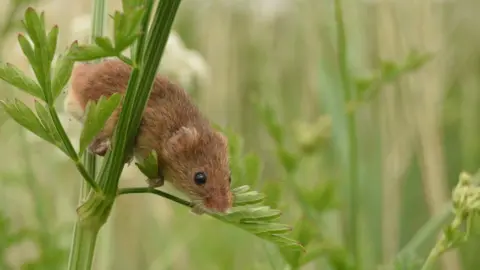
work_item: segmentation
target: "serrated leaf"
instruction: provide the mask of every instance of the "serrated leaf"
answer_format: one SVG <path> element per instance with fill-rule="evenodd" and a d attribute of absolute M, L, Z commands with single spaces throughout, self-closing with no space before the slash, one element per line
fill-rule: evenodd
<path fill-rule="evenodd" d="M 51 63 L 55 54 L 57 43 L 58 39 L 59 29 L 57 25 L 55 25 L 51 30 L 49 33 L 47 38 L 48 42 L 48 50 L 49 62 Z"/>
<path fill-rule="evenodd" d="M 122 0 L 122 8 L 125 13 L 129 13 L 130 11 L 143 6 L 143 0 Z"/>
<path fill-rule="evenodd" d="M 148 157 L 140 162 L 136 162 L 137 167 L 138 167 L 141 172 L 150 179 L 154 179 L 158 177 L 158 159 L 156 151 L 152 150 Z"/>
<path fill-rule="evenodd" d="M 88 61 L 106 57 L 115 56 L 115 53 L 106 51 L 102 48 L 97 45 L 79 45 L 75 43 L 71 47 L 69 55 L 70 59 L 74 60 L 75 61 Z"/>
<path fill-rule="evenodd" d="M 51 116 L 43 105 L 42 105 L 37 101 L 35 101 L 35 108 L 39 119 L 44 129 L 49 135 L 50 138 L 52 138 L 53 143 L 66 153 L 67 153 L 63 146 L 61 138 L 56 129 L 52 119 Z"/>
<path fill-rule="evenodd" d="M 243 185 L 232 189 L 232 191 L 235 195 L 239 195 L 246 192 L 250 190 L 250 187 L 247 185 Z"/>
<path fill-rule="evenodd" d="M 86 115 L 83 128 L 81 133 L 79 145 L 80 156 L 94 138 L 102 129 L 106 122 L 113 112 L 119 105 L 122 97 L 120 94 L 116 93 L 109 97 L 108 99 L 103 96 L 99 99 L 97 103 L 91 101 L 87 104 Z"/>
<path fill-rule="evenodd" d="M 19 44 L 24 54 L 27 58 L 34 69 L 34 71 L 38 64 L 35 58 L 35 54 L 31 43 L 30 42 L 24 35 L 20 34 L 19 34 L 17 39 L 18 39 Z"/>
<path fill-rule="evenodd" d="M 280 234 L 284 233 L 289 232 L 291 231 L 291 227 L 287 225 L 283 224 L 276 223 L 258 222 L 252 222 L 248 223 L 245 223 L 241 224 L 242 228 L 248 231 L 257 235 L 260 235 L 265 234 L 266 237 L 268 237 L 268 234 Z"/>
<path fill-rule="evenodd" d="M 123 34 L 127 37 L 136 36 L 138 32 L 140 29 L 141 22 L 144 12 L 144 8 L 142 7 L 138 7 L 134 9 L 127 13 L 127 21 L 125 25 L 125 34 Z"/>
<path fill-rule="evenodd" d="M 122 38 L 119 44 L 115 44 L 115 50 L 117 54 L 119 54 L 121 53 L 127 48 L 135 42 L 140 35 L 140 33 L 138 33 L 133 35 L 124 37 Z"/>
<path fill-rule="evenodd" d="M 117 46 L 122 43 L 123 35 L 122 31 L 124 31 L 124 28 L 126 19 L 124 14 L 116 10 L 113 16 L 114 24 L 114 37 L 115 47 L 119 47 Z"/>
<path fill-rule="evenodd" d="M 116 12 L 113 17 L 114 21 L 114 30 L 115 52 L 120 53 L 124 50 L 129 46 L 134 43 L 139 36 L 140 32 L 139 31 L 141 23 L 143 16 L 144 9 L 140 7 L 134 9 L 127 13 Z"/>
<path fill-rule="evenodd" d="M 268 207 L 264 209 L 256 209 L 258 210 L 252 212 L 250 216 L 251 217 L 246 217 L 242 219 L 242 222 L 253 221 L 272 221 L 278 219 L 281 215 L 282 214 L 280 210 L 270 209 L 272 208 Z"/>
<path fill-rule="evenodd" d="M 52 90 L 52 94 L 54 101 L 58 97 L 65 86 L 68 82 L 72 73 L 75 62 L 69 57 L 68 53 L 63 55 L 59 55 L 56 62 L 53 74 Z"/>
<path fill-rule="evenodd" d="M 265 195 L 260 193 L 256 191 L 251 191 L 249 192 L 238 194 L 235 195 L 234 205 L 237 206 L 259 203 L 263 201 L 265 197 Z"/>
<path fill-rule="evenodd" d="M 44 25 L 41 18 L 33 8 L 29 7 L 27 9 L 25 13 L 25 22 L 24 24 L 27 32 L 34 43 L 36 47 L 41 47 L 47 45 L 46 42 L 46 37 L 44 29 Z"/>
<path fill-rule="evenodd" d="M 19 100 L 16 100 L 13 102 L 0 101 L 6 113 L 15 121 L 19 124 L 27 129 L 39 137 L 55 145 L 54 139 L 50 137 L 49 133 L 45 129 L 39 120 L 30 108 L 29 108 Z"/>
<path fill-rule="evenodd" d="M 8 63 L 2 63 L 0 66 L 0 78 L 13 86 L 42 100 L 45 100 L 43 93 L 39 85 L 35 81 L 24 74 L 21 70 L 14 66 Z"/>
<path fill-rule="evenodd" d="M 100 47 L 106 51 L 111 52 L 115 51 L 113 45 L 111 41 L 108 37 L 103 37 L 104 36 L 100 37 L 96 37 L 95 39 L 95 43 Z"/>

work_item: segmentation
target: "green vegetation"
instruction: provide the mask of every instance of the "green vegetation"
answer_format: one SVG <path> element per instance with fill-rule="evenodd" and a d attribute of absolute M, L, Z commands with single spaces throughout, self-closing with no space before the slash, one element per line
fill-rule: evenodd
<path fill-rule="evenodd" d="M 279 1 L 271 7 L 251 1 L 235 4 L 220 2 L 214 5 L 192 0 L 92 0 L 89 42 L 84 42 L 52 13 L 33 0 L 11 1 L 7 7 L 8 15 L 0 28 L 4 40 L 16 33 L 16 53 L 6 53 L 6 42 L 0 42 L 3 53 L 0 65 L 1 92 L 0 143 L 3 155 L 0 171 L 0 269 L 361 269 L 476 269 L 479 262 L 475 252 L 480 196 L 478 175 L 465 172 L 476 171 L 480 160 L 476 115 L 480 96 L 476 94 L 478 68 L 474 60 L 480 53 L 468 41 L 476 41 L 466 25 L 445 31 L 442 27 L 462 16 L 446 10 L 453 6 L 466 13 L 475 6 L 473 0 L 463 3 L 427 3 L 406 14 L 393 3 L 339 1 Z M 156 174 L 156 155 L 124 167 L 125 157 L 130 150 L 157 70 L 189 84 L 184 85 L 204 111 L 228 137 L 235 202 L 231 214 L 191 215 L 192 204 L 168 185 L 158 189 L 148 188 L 144 180 Z M 106 57 L 115 57 L 134 67 L 125 98 L 116 95 L 89 104 L 84 127 L 67 118 L 61 107 L 75 61 L 98 61 Z M 123 108 L 110 152 L 102 159 L 85 150 L 120 102 Z M 191 52 L 171 44 L 166 43 L 173 28 Z M 197 52 L 205 58 L 207 67 L 200 63 Z M 418 5 L 411 0 L 401 5 Z M 466 20 L 474 25 L 476 17 Z"/>

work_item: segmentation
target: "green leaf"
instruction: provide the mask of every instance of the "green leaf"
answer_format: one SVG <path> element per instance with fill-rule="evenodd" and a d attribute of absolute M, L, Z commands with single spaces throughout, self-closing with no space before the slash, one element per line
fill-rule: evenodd
<path fill-rule="evenodd" d="M 89 61 L 106 57 L 115 56 L 115 53 L 113 52 L 106 51 L 102 48 L 97 45 L 78 45 L 77 43 L 73 43 L 70 50 L 69 56 L 72 60 L 77 61 Z"/>
<path fill-rule="evenodd" d="M 125 31 L 124 36 L 126 37 L 137 36 L 140 30 L 141 23 L 143 16 L 144 12 L 144 8 L 142 7 L 138 7 L 134 9 L 127 13 L 127 20 L 125 26 Z"/>
<path fill-rule="evenodd" d="M 57 25 L 55 25 L 51 30 L 49 34 L 48 35 L 48 50 L 49 62 L 51 63 L 54 57 L 56 49 L 58 38 L 59 29 Z"/>
<path fill-rule="evenodd" d="M 15 98 L 15 102 L 11 102 L 1 101 L 3 107 L 5 111 L 9 114 L 11 118 L 19 124 L 38 136 L 39 137 L 53 144 L 55 144 L 54 140 L 45 129 L 39 120 L 30 108 L 29 108 L 23 103 Z"/>
<path fill-rule="evenodd" d="M 65 86 L 68 82 L 70 78 L 75 62 L 70 58 L 68 52 L 63 55 L 59 55 L 56 62 L 53 75 L 52 90 L 52 94 L 54 101 L 58 97 Z"/>
<path fill-rule="evenodd" d="M 114 37 L 115 47 L 122 43 L 124 37 L 122 32 L 124 29 L 125 25 L 125 21 L 126 19 L 124 14 L 118 11 L 116 11 L 113 16 L 114 24 Z"/>
<path fill-rule="evenodd" d="M 122 0 L 122 6 L 123 10 L 125 13 L 129 13 L 131 11 L 139 7 L 142 7 L 144 1 L 142 0 Z"/>
<path fill-rule="evenodd" d="M 236 195 L 234 202 L 235 205 L 238 206 L 250 204 L 259 203 L 263 201 L 265 197 L 266 196 L 256 191 L 248 191 L 250 192 L 241 193 Z"/>
<path fill-rule="evenodd" d="M 94 138 L 102 129 L 106 122 L 113 112 L 119 105 L 122 97 L 120 94 L 116 93 L 109 97 L 108 100 L 104 95 L 99 99 L 97 103 L 90 101 L 87 105 L 86 112 L 86 116 L 80 138 L 79 148 L 80 156 Z"/>
<path fill-rule="evenodd" d="M 144 7 L 138 7 L 131 10 L 127 13 L 121 13 L 117 11 L 113 16 L 114 22 L 114 31 L 115 51 L 119 54 L 129 46 L 134 43 L 140 34 L 140 29 L 144 11 Z"/>
<path fill-rule="evenodd" d="M 41 47 L 47 45 L 46 42 L 46 38 L 43 19 L 39 17 L 37 13 L 33 8 L 30 7 L 26 10 L 24 18 L 25 17 L 24 25 L 28 34 L 34 43 L 36 47 Z"/>
<path fill-rule="evenodd" d="M 110 52 L 114 52 L 115 50 L 111 41 L 108 37 L 96 37 L 95 39 L 95 43 L 105 51 Z"/>
<path fill-rule="evenodd" d="M 60 136 L 50 115 L 46 108 L 37 101 L 35 101 L 35 107 L 38 117 L 40 121 L 43 126 L 44 130 L 48 133 L 50 138 L 52 138 L 53 143 L 57 146 L 68 155 L 68 153 L 64 147 L 63 148 L 62 140 Z"/>
<path fill-rule="evenodd" d="M 14 66 L 8 63 L 0 63 L 0 78 L 13 86 L 42 100 L 46 100 L 39 85 L 33 80 L 24 74 L 21 70 Z"/>
<path fill-rule="evenodd" d="M 284 235 L 292 230 L 289 225 L 271 222 L 280 218 L 281 212 L 268 206 L 257 204 L 264 198 L 264 194 L 259 193 L 255 191 L 250 191 L 248 184 L 232 189 L 235 199 L 234 206 L 228 214 L 221 215 L 221 214 L 210 213 L 210 215 L 222 221 L 233 225 L 257 236 L 258 237 L 271 242 L 280 247 L 292 250 L 300 250 L 304 251 L 304 248 L 296 241 Z M 237 201 L 239 197 L 241 201 L 240 206 Z"/>
<path fill-rule="evenodd" d="M 156 151 L 152 150 L 148 157 L 146 158 L 140 162 L 136 162 L 136 164 L 140 171 L 146 176 L 150 179 L 154 179 L 158 177 L 158 159 Z"/>
<path fill-rule="evenodd" d="M 283 130 L 277 118 L 276 112 L 273 109 L 270 105 L 265 103 L 266 104 L 260 105 L 262 104 L 257 104 L 257 108 L 261 116 L 261 119 L 267 130 L 270 136 L 273 138 L 277 145 L 282 145 L 284 141 L 284 137 Z"/>
<path fill-rule="evenodd" d="M 28 39 L 23 35 L 22 34 L 18 34 L 18 41 L 21 48 L 24 54 L 27 58 L 32 66 L 34 70 L 38 67 L 38 64 L 36 60 L 34 51 L 32 45 Z"/>

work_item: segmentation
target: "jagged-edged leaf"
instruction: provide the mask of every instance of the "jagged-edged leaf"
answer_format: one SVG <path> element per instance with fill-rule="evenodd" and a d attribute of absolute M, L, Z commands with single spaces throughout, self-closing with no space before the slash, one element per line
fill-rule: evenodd
<path fill-rule="evenodd" d="M 248 192 L 250 189 L 251 188 L 247 185 L 243 185 L 232 189 L 232 191 L 235 195 L 239 195 L 243 193 Z"/>
<path fill-rule="evenodd" d="M 55 145 L 54 139 L 50 135 L 30 108 L 20 101 L 16 99 L 14 102 L 0 101 L 5 111 L 13 120 L 41 138 Z"/>
<path fill-rule="evenodd" d="M 45 100 L 43 93 L 40 87 L 34 80 L 30 78 L 26 75 L 19 69 L 13 65 L 8 63 L 0 63 L 0 78 L 13 86 L 42 100 Z"/>
<path fill-rule="evenodd" d="M 37 47 L 48 46 L 46 39 L 47 38 L 45 33 L 44 26 L 44 22 L 43 20 L 37 13 L 33 8 L 29 7 L 26 11 L 24 17 L 25 18 L 24 23 L 25 28 L 29 36 Z"/>
<path fill-rule="evenodd" d="M 143 160 L 139 162 L 135 162 L 140 171 L 146 176 L 150 179 L 154 179 L 158 177 L 158 161 L 157 152 L 153 150 L 152 150 L 148 157 Z"/>
<path fill-rule="evenodd" d="M 48 42 L 48 50 L 49 62 L 51 62 L 52 61 L 55 54 L 57 43 L 59 31 L 59 29 L 57 25 L 55 25 L 51 30 L 49 33 L 47 38 Z"/>
<path fill-rule="evenodd" d="M 52 94 L 54 101 L 58 97 L 70 78 L 73 68 L 75 62 L 70 58 L 68 52 L 62 55 L 59 55 L 56 62 L 53 74 L 52 90 Z"/>
<path fill-rule="evenodd" d="M 130 11 L 143 6 L 144 2 L 143 0 L 122 0 L 122 8 L 125 13 L 129 13 Z"/>
<path fill-rule="evenodd" d="M 127 13 L 115 12 L 113 17 L 114 21 L 114 30 L 115 52 L 120 53 L 133 43 L 138 38 L 142 19 L 144 11 L 144 7 L 137 7 L 132 9 Z"/>
<path fill-rule="evenodd" d="M 107 37 L 106 37 L 100 36 L 102 37 L 96 37 L 95 40 L 95 44 L 96 44 L 100 47 L 106 51 L 111 52 L 115 51 L 114 50 L 114 47 L 111 40 Z"/>
<path fill-rule="evenodd" d="M 36 60 L 33 48 L 31 42 L 22 34 L 18 34 L 18 39 L 17 37 L 20 46 L 25 56 L 26 56 L 33 68 L 35 70 L 38 65 Z"/>
<path fill-rule="evenodd" d="M 78 45 L 77 43 L 73 43 L 70 50 L 69 56 L 72 60 L 77 61 L 88 61 L 106 57 L 115 56 L 115 53 L 107 51 L 97 45 Z"/>
<path fill-rule="evenodd" d="M 228 214 L 221 215 L 221 214 L 210 213 L 210 215 L 222 221 L 233 225 L 251 233 L 258 237 L 271 242 L 282 248 L 297 250 L 304 250 L 304 248 L 296 241 L 284 235 L 291 231 L 291 227 L 280 223 L 272 222 L 280 217 L 282 211 L 263 205 L 258 205 L 264 195 L 255 191 L 250 191 L 250 187 L 248 185 L 245 185 L 231 189 L 234 194 L 235 201 L 240 197 L 242 205 L 238 206 L 238 202 L 234 202 L 234 206 Z"/>
<path fill-rule="evenodd" d="M 237 194 L 235 196 L 235 205 L 238 206 L 244 205 L 251 204 L 259 203 L 263 201 L 265 197 L 266 196 L 256 191 L 250 191 L 245 193 Z"/>
<path fill-rule="evenodd" d="M 117 93 L 109 97 L 108 99 L 103 95 L 96 103 L 91 101 L 87 104 L 86 113 L 84 124 L 80 138 L 79 150 L 81 155 L 86 148 L 94 138 L 101 130 L 110 116 L 113 112 L 118 106 L 121 100 L 121 95 Z"/>
<path fill-rule="evenodd" d="M 59 147 L 62 151 L 66 152 L 66 151 L 63 146 L 61 138 L 56 128 L 55 129 L 55 125 L 51 116 L 45 107 L 37 101 L 35 101 L 35 109 L 37 113 L 39 119 L 44 128 L 44 129 L 49 135 L 52 139 L 55 145 Z"/>
<path fill-rule="evenodd" d="M 49 73 L 45 72 L 50 69 L 51 63 L 51 57 L 50 51 L 51 47 L 49 45 L 45 31 L 44 13 L 43 12 L 39 15 L 34 9 L 30 7 L 25 11 L 24 25 L 30 39 L 33 41 L 34 47 L 35 66 L 33 66 L 34 70 L 37 80 L 43 89 L 47 84 L 48 80 L 51 80 L 45 75 Z M 55 34 L 55 30 L 53 30 L 53 35 Z M 47 96 L 44 98 L 48 98 L 48 94 Z M 49 102 L 51 100 L 46 100 Z"/>

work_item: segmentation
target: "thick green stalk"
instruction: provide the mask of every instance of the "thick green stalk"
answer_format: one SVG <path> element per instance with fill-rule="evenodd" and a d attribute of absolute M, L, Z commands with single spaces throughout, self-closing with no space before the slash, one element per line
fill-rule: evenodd
<path fill-rule="evenodd" d="M 98 231 L 97 229 L 82 227 L 79 219 L 75 224 L 69 259 L 68 268 L 69 270 L 78 269 L 91 269 L 95 247 Z M 103 35 L 106 15 L 106 8 L 105 10 L 106 0 L 94 0 L 94 7 L 92 23 L 92 28 L 91 43 L 95 37 Z M 87 173 L 95 178 L 96 172 L 96 157 L 87 151 L 83 156 L 83 160 Z M 82 180 L 79 201 L 80 204 L 86 199 L 91 189 Z"/>
<path fill-rule="evenodd" d="M 154 20 L 153 25 L 149 32 L 147 44 L 145 50 L 139 49 L 143 51 L 143 61 L 139 62 L 139 67 L 134 68 L 128 85 L 122 109 L 115 133 L 112 151 L 107 154 L 106 159 L 99 174 L 100 184 L 106 195 L 112 198 L 116 197 L 119 178 L 122 172 L 124 164 L 126 149 L 130 149 L 135 135 L 137 132 L 143 112 L 151 90 L 153 83 L 168 37 L 180 0 L 164 0 L 159 3 Z"/>
<path fill-rule="evenodd" d="M 349 197 L 348 218 L 345 223 L 348 224 L 346 239 L 347 239 L 347 246 L 353 257 L 357 269 L 361 269 L 360 253 L 358 247 L 358 235 L 359 225 L 358 214 L 360 201 L 358 184 L 359 186 L 358 164 L 356 118 L 354 113 L 346 114 L 347 120 L 348 144 L 348 158 L 349 192 Z M 348 68 L 348 58 L 346 44 L 346 36 L 341 3 L 341 0 L 335 0 L 335 14 L 337 38 L 337 46 L 339 69 L 344 92 L 345 106 L 346 107 L 353 101 L 355 100 L 355 89 L 352 88 L 350 76 Z"/>
<path fill-rule="evenodd" d="M 86 250 L 80 245 L 81 251 L 72 253 L 73 261 L 79 265 L 86 260 L 92 261 L 95 245 L 95 240 L 98 231 L 107 220 L 117 194 L 118 182 L 124 166 L 126 153 L 130 150 L 139 126 L 142 114 L 149 96 L 156 72 L 160 62 L 172 24 L 181 0 L 163 0 L 158 5 L 152 27 L 150 29 L 146 48 L 138 46 L 139 53 L 137 57 L 141 55 L 145 62 L 135 63 L 128 85 L 116 129 L 112 141 L 112 150 L 107 153 L 97 178 L 106 197 L 100 197 L 90 191 L 87 201 L 78 209 L 80 230 L 90 233 L 84 238 L 92 241 L 83 244 L 92 247 Z M 141 35 L 139 44 L 143 44 L 146 37 Z M 89 269 L 87 264 L 81 264 L 88 268 L 77 268 L 80 269 Z M 145 33 L 147 25 L 145 25 L 143 30 Z M 147 5 L 152 2 L 147 0 Z"/>

